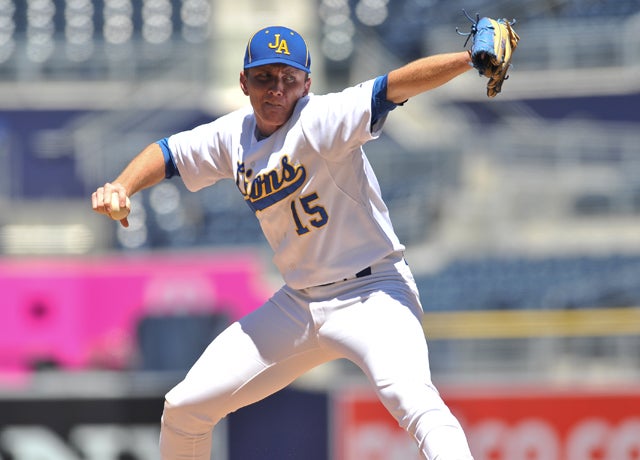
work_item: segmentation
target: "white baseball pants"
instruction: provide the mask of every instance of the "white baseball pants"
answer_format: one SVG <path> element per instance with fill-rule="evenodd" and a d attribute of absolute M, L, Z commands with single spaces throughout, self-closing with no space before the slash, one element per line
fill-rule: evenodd
<path fill-rule="evenodd" d="M 422 455 L 429 460 L 472 460 L 471 454 L 461 426 L 446 406 L 431 381 L 427 346 L 421 324 L 422 309 L 410 270 L 399 254 L 372 266 L 372 275 L 297 291 L 285 286 L 260 308 L 233 324 L 212 342 L 187 374 L 184 380 L 167 393 L 161 428 L 160 451 L 163 460 L 210 460 L 213 426 L 228 414 L 242 407 L 258 401 L 285 387 L 307 371 L 325 362 L 340 358 L 349 359 L 364 371 L 381 401 L 402 427 L 413 436 Z"/>

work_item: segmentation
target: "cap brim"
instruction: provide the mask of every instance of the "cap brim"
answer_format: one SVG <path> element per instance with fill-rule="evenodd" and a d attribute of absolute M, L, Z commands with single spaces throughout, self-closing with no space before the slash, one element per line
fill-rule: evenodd
<path fill-rule="evenodd" d="M 310 73 L 310 69 L 296 62 L 280 58 L 269 58 L 263 59 L 256 60 L 247 65 L 244 66 L 245 69 L 257 67 L 270 64 L 282 64 L 286 65 L 305 71 L 306 73 Z"/>

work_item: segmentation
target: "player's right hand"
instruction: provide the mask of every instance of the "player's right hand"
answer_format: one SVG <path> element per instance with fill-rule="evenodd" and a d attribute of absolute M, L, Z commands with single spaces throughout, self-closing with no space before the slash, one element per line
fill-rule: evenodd
<path fill-rule="evenodd" d="M 120 183 L 106 183 L 104 186 L 100 187 L 94 192 L 92 194 L 92 209 L 96 212 L 107 216 L 113 218 L 111 214 L 113 210 L 111 203 L 112 201 L 113 195 L 116 195 L 121 209 L 128 208 L 128 198 L 126 189 Z M 121 219 L 117 219 L 121 224 L 125 228 L 129 226 L 128 217 L 125 217 Z"/>

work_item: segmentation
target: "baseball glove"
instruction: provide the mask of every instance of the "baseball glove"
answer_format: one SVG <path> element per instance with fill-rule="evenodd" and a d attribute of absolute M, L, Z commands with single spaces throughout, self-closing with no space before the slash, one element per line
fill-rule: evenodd
<path fill-rule="evenodd" d="M 464 12 L 465 16 L 472 22 L 471 32 L 461 35 L 468 35 L 464 47 L 472 37 L 472 43 L 469 51 L 474 69 L 478 70 L 479 74 L 488 78 L 487 89 L 487 97 L 494 97 L 501 92 L 503 83 L 508 77 L 507 73 L 511 64 L 511 59 L 520 39 L 517 33 L 513 30 L 512 26 L 516 20 L 510 22 L 505 19 L 493 19 L 485 17 L 481 19 L 476 15 L 475 21 Z"/>

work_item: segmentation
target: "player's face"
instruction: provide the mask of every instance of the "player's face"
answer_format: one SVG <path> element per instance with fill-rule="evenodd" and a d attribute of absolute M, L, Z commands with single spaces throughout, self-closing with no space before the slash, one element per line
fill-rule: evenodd
<path fill-rule="evenodd" d="M 306 72 L 284 64 L 273 64 L 247 69 L 240 74 L 240 84 L 243 91 L 250 99 L 256 118 L 258 129 L 262 135 L 267 136 L 273 133 L 289 119 L 293 112 L 296 102 L 302 97 L 308 94 L 310 88 L 311 80 Z"/>

